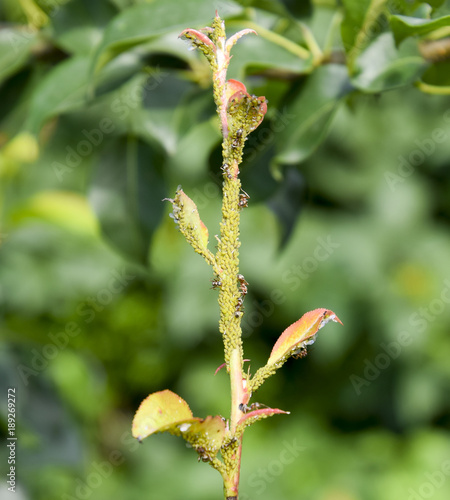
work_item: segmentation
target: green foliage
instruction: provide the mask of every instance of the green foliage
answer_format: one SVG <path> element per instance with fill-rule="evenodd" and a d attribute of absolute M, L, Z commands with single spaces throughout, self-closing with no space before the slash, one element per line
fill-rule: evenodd
<path fill-rule="evenodd" d="M 138 447 L 128 427 L 138 403 L 150 392 L 169 387 L 189 401 L 195 415 L 229 414 L 225 372 L 212 375 L 222 359 L 215 292 L 210 290 L 210 270 L 183 240 L 168 217 L 169 207 L 158 200 L 172 195 L 179 183 L 190 194 L 210 231 L 211 249 L 219 232 L 220 132 L 211 101 L 210 73 L 205 60 L 176 38 L 182 29 L 209 25 L 216 7 L 231 31 L 252 27 L 260 35 L 244 37 L 234 48 L 229 77 L 243 79 L 250 94 L 265 95 L 270 103 L 264 121 L 247 141 L 242 170 L 243 189 L 250 195 L 249 208 L 243 212 L 241 266 L 249 285 L 242 328 L 252 371 L 264 364 L 279 333 L 306 311 L 323 304 L 337 312 L 345 326 L 321 336 L 307 358 L 287 365 L 258 392 L 258 401 L 291 410 L 292 416 L 264 421 L 248 430 L 243 461 L 242 498 L 291 498 L 334 499 L 393 500 L 430 492 L 428 475 L 440 470 L 448 459 L 450 322 L 448 305 L 450 200 L 448 99 L 449 71 L 446 46 L 448 2 L 388 1 L 368 25 L 368 9 L 378 2 L 180 2 L 123 0 L 30 2 L 2 1 L 0 7 L 3 28 L 0 32 L 0 170 L 1 224 L 0 228 L 1 388 L 18 387 L 19 483 L 26 498 L 142 498 L 146 491 L 156 498 L 215 498 L 221 483 L 217 473 L 197 464 L 196 457 L 172 436 L 153 435 L 151 445 Z M 446 475 L 441 487 L 431 486 L 434 500 L 448 499 L 450 479 Z M 23 8 L 25 4 L 40 6 L 43 16 Z M 158 8 L 158 17 L 135 15 Z M 130 20 L 120 39 L 120 20 Z M 300 23 L 309 28 L 314 40 L 306 37 Z"/>

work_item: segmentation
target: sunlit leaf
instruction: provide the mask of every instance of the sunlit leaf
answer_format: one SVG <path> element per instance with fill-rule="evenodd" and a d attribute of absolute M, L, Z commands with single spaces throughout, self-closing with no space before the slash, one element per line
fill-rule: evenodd
<path fill-rule="evenodd" d="M 199 453 L 199 457 L 205 461 L 211 460 L 221 448 L 224 439 L 226 427 L 225 420 L 219 416 L 209 416 L 204 419 L 194 418 L 188 404 L 179 396 L 169 390 L 164 390 L 149 395 L 141 404 L 134 417 L 132 427 L 132 436 L 141 441 L 153 433 L 166 432 L 182 437 Z"/>
<path fill-rule="evenodd" d="M 171 430 L 176 433 L 182 432 L 176 426 L 194 417 L 187 403 L 181 397 L 169 390 L 164 390 L 149 395 L 141 404 L 134 417 L 132 425 L 132 435 L 140 441 L 153 433 L 167 431 Z"/>
<path fill-rule="evenodd" d="M 323 308 L 319 308 L 304 314 L 300 319 L 288 327 L 281 335 L 275 344 L 273 348 L 268 361 L 268 365 L 276 363 L 284 358 L 296 353 L 296 351 L 305 348 L 309 343 L 313 343 L 313 338 L 316 334 L 327 322 L 332 321 L 342 323 L 333 311 Z"/>

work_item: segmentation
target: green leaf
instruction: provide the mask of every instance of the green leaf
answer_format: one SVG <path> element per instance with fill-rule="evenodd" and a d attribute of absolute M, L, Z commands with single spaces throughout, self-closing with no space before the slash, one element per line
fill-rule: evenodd
<path fill-rule="evenodd" d="M 36 88 L 31 99 L 31 103 L 25 128 L 34 134 L 38 133 L 43 122 L 48 118 L 63 112 L 78 108 L 84 104 L 86 100 L 87 81 L 89 66 L 89 58 L 80 56 L 71 58 L 59 64 L 42 79 L 40 83 Z"/>
<path fill-rule="evenodd" d="M 113 19 L 106 29 L 101 43 L 93 59 L 93 70 L 98 69 L 120 53 L 136 45 L 144 43 L 155 37 L 160 36 L 171 31 L 180 32 L 187 27 L 202 27 L 210 23 L 214 15 L 214 8 L 209 0 L 185 0 L 181 2 L 177 0 L 155 0 L 150 3 L 140 4 L 123 11 Z M 226 16 L 238 14 L 243 10 L 231 1 L 227 1 L 226 8 Z"/>
<path fill-rule="evenodd" d="M 341 65 L 329 64 L 318 68 L 308 79 L 298 95 L 292 99 L 289 109 L 286 126 L 279 136 L 275 161 L 282 164 L 291 164 L 298 163 L 306 159 L 316 149 L 326 136 L 330 124 L 340 102 L 352 89 L 348 76 L 347 68 Z"/>
<path fill-rule="evenodd" d="M 390 17 L 390 23 L 392 31 L 394 34 L 396 44 L 398 45 L 406 38 L 413 36 L 424 36 L 438 29 L 450 26 L 450 15 L 431 20 L 399 15 L 395 15 Z"/>
<path fill-rule="evenodd" d="M 282 73 L 295 74 L 303 74 L 311 72 L 313 68 L 313 59 L 311 54 L 307 50 L 288 39 L 253 23 L 236 22 L 230 21 L 227 25 L 230 33 L 244 29 L 249 26 L 257 32 L 258 36 L 249 36 L 242 39 L 233 48 L 232 52 L 233 56 L 231 60 L 228 73 L 228 78 L 242 79 L 246 73 L 250 74 L 264 70 L 275 70 Z"/>
<path fill-rule="evenodd" d="M 388 0 L 343 0 L 345 16 L 341 26 L 341 33 L 343 44 L 347 54 L 347 61 L 350 71 L 353 72 L 353 65 L 356 58 L 359 54 L 379 32 L 378 20 L 385 8 Z"/>
<path fill-rule="evenodd" d="M 292 355 L 301 354 L 297 351 L 304 350 L 309 343 L 313 343 L 316 334 L 327 322 L 332 321 L 342 323 L 333 311 L 323 308 L 319 308 L 304 314 L 300 319 L 288 327 L 280 336 L 274 346 L 270 355 L 267 365 L 273 365 Z"/>
<path fill-rule="evenodd" d="M 67 52 L 80 55 L 85 54 L 89 54 L 96 45 L 101 41 L 103 34 L 103 29 L 114 16 L 118 12 L 110 2 L 103 1 L 99 2 L 93 2 L 90 0 L 79 0 L 77 1 L 71 1 L 58 7 L 50 17 L 52 24 L 54 33 L 53 38 L 56 44 Z"/>
<path fill-rule="evenodd" d="M 165 188 L 160 171 L 161 161 L 158 152 L 147 144 L 133 137 L 120 137 L 104 149 L 93 173 L 93 178 L 89 192 L 89 200 L 98 217 L 101 229 L 105 236 L 114 246 L 133 259 L 145 265 L 147 261 L 148 249 L 151 238 L 163 215 L 164 207 L 161 201 L 165 194 Z"/>
<path fill-rule="evenodd" d="M 89 76 L 90 60 L 88 56 L 74 56 L 59 64 L 43 78 L 33 93 L 27 120 L 25 128 L 36 135 L 45 121 L 53 116 L 81 108 L 89 102 Z M 122 83 L 138 71 L 141 65 L 140 59 L 136 54 L 128 53 L 108 64 L 96 77 L 97 93 L 109 91 Z"/>
<path fill-rule="evenodd" d="M 32 47 L 37 38 L 37 31 L 29 32 L 19 29 L 3 28 L 5 29 L 0 29 L 0 83 L 2 82 L 26 65 L 31 52 Z"/>
<path fill-rule="evenodd" d="M 386 33 L 382 35 L 365 50 L 357 60 L 358 74 L 352 78 L 352 84 L 356 87 L 367 92 L 379 92 L 407 85 L 416 81 L 427 67 L 427 63 L 420 55 L 416 44 L 412 41 L 406 42 L 397 50 L 391 33 Z"/>

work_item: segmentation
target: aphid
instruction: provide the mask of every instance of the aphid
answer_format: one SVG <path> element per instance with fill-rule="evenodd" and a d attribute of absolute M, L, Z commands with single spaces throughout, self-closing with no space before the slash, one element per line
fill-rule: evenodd
<path fill-rule="evenodd" d="M 239 196 L 239 207 L 244 208 L 248 207 L 248 201 L 250 198 L 250 197 L 244 190 Z"/>

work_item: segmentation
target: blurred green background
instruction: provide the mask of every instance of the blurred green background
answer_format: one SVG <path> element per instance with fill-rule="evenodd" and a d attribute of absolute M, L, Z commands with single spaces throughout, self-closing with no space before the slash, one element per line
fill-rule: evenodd
<path fill-rule="evenodd" d="M 292 412 L 265 420 L 245 431 L 240 499 L 385 500 L 450 497 L 450 140 L 449 68 L 445 48 L 450 9 L 446 2 L 223 1 L 41 0 L 4 1 L 0 7 L 0 178 L 1 186 L 0 265 L 2 434 L 6 439 L 6 388 L 16 387 L 18 451 L 16 499 L 221 499 L 221 478 L 178 439 L 167 434 L 153 436 L 140 445 L 130 436 L 133 413 L 148 393 L 169 388 L 188 401 L 195 416 L 229 415 L 229 380 L 225 372 L 213 373 L 224 359 L 218 324 L 217 293 L 211 289 L 211 271 L 178 232 L 161 198 L 173 196 L 178 184 L 196 203 L 209 231 L 212 250 L 220 221 L 220 135 L 211 95 L 211 75 L 204 59 L 176 37 L 185 28 L 209 25 L 216 9 L 226 21 L 229 35 L 245 26 L 258 30 L 259 37 L 248 36 L 235 46 L 229 76 L 242 79 L 250 92 L 268 97 L 270 111 L 248 142 L 242 172 L 243 187 L 251 198 L 242 215 L 241 270 L 250 285 L 243 318 L 244 347 L 252 372 L 265 363 L 278 334 L 308 310 L 323 306 L 336 312 L 345 325 L 327 325 L 305 359 L 290 361 L 258 391 L 252 400 Z M 6 498 L 7 447 L 1 443 L 1 498 Z M 442 41 L 433 57 L 424 53 L 423 46 Z"/>

